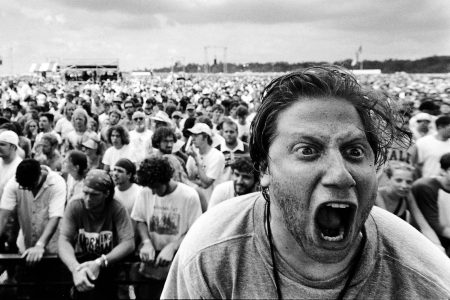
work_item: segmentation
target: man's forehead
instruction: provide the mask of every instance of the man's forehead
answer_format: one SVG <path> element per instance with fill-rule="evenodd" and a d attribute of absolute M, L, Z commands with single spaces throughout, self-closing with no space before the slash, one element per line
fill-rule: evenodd
<path fill-rule="evenodd" d="M 114 166 L 113 169 L 114 171 L 125 172 L 126 172 L 126 169 L 122 167 L 118 166 Z"/>

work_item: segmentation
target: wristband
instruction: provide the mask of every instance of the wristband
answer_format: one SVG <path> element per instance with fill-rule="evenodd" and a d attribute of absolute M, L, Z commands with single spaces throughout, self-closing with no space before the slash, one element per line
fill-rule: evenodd
<path fill-rule="evenodd" d="M 108 265 L 108 261 L 105 255 L 103 253 L 103 255 L 95 260 L 95 263 L 101 267 L 105 267 L 105 269 Z"/>
<path fill-rule="evenodd" d="M 151 240 L 147 238 L 148 239 L 146 239 L 142 242 L 143 244 L 150 243 L 151 243 Z"/>
<path fill-rule="evenodd" d="M 45 248 L 45 246 L 43 242 L 39 241 L 37 241 L 35 245 L 35 247 L 40 247 Z"/>
<path fill-rule="evenodd" d="M 105 268 L 108 267 L 108 261 L 106 257 L 106 255 L 102 254 L 101 257 L 102 258 L 104 262 L 104 266 Z"/>

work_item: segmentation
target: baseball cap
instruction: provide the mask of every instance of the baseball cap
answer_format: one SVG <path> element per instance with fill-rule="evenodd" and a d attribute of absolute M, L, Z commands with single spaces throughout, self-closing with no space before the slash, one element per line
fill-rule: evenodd
<path fill-rule="evenodd" d="M 133 121 L 135 118 L 144 118 L 144 120 L 146 116 L 145 113 L 144 113 L 140 111 L 137 111 L 133 113 L 132 117 Z"/>
<path fill-rule="evenodd" d="M 430 114 L 421 112 L 416 115 L 416 120 L 419 121 L 423 121 L 423 120 L 431 122 L 432 118 Z"/>
<path fill-rule="evenodd" d="M 18 144 L 19 140 L 18 135 L 14 132 L 10 130 L 7 130 L 0 132 L 0 140 L 1 142 L 5 142 L 13 145 L 17 147 L 17 148 L 19 147 Z"/>
<path fill-rule="evenodd" d="M 182 118 L 182 113 L 179 111 L 174 111 L 172 114 L 172 118 L 177 117 Z"/>
<path fill-rule="evenodd" d="M 212 136 L 212 131 L 210 127 L 207 124 L 203 123 L 196 123 L 192 128 L 188 129 L 191 133 L 196 134 L 205 133 L 210 136 Z"/>

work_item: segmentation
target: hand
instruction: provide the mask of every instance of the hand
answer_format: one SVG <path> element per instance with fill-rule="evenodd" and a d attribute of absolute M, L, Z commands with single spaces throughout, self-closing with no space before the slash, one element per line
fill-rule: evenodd
<path fill-rule="evenodd" d="M 147 242 L 148 243 L 144 243 L 140 250 L 139 255 L 141 261 L 150 263 L 154 261 L 155 259 L 155 250 L 151 243 Z"/>
<path fill-rule="evenodd" d="M 78 266 L 77 268 L 73 273 L 73 281 L 76 288 L 79 292 L 85 292 L 93 289 L 95 286 L 91 281 L 91 280 L 95 280 L 96 277 L 95 277 L 89 269 L 90 268 L 81 268 L 80 270 Z"/>
<path fill-rule="evenodd" d="M 45 251 L 44 247 L 40 246 L 35 246 L 25 250 L 21 257 L 26 259 L 26 264 L 29 266 L 35 265 L 37 263 L 41 260 L 45 252 Z"/>
<path fill-rule="evenodd" d="M 167 266 L 171 263 L 173 259 L 175 254 L 175 250 L 172 244 L 168 244 L 163 248 L 156 259 L 155 264 L 156 266 L 160 266 L 163 267 Z"/>
<path fill-rule="evenodd" d="M 95 280 L 98 278 L 100 271 L 100 265 L 98 264 L 93 260 L 92 261 L 88 261 L 81 264 L 76 268 L 76 271 L 78 271 L 83 269 L 87 269 L 89 272 L 91 280 Z"/>
<path fill-rule="evenodd" d="M 193 147 L 191 146 L 190 146 L 186 148 L 186 154 L 193 157 L 195 160 L 197 156 L 197 154 Z"/>

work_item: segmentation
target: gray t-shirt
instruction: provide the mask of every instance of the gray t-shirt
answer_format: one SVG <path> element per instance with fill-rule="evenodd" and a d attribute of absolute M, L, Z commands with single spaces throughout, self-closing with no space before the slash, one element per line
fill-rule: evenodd
<path fill-rule="evenodd" d="M 264 200 L 260 193 L 253 193 L 224 202 L 216 206 L 200 217 L 187 234 L 174 260 L 162 294 L 163 298 L 277 298 L 273 277 L 268 239 L 264 229 Z M 345 298 L 410 299 L 448 299 L 450 295 L 450 260 L 429 241 L 411 226 L 389 213 L 378 208 L 374 207 L 365 224 L 367 239 L 361 258 L 360 267 L 356 270 Z M 326 299 L 335 299 L 343 287 L 347 278 L 348 269 L 331 279 L 323 281 L 311 281 L 303 276 L 278 257 L 277 264 L 283 298 Z"/>

